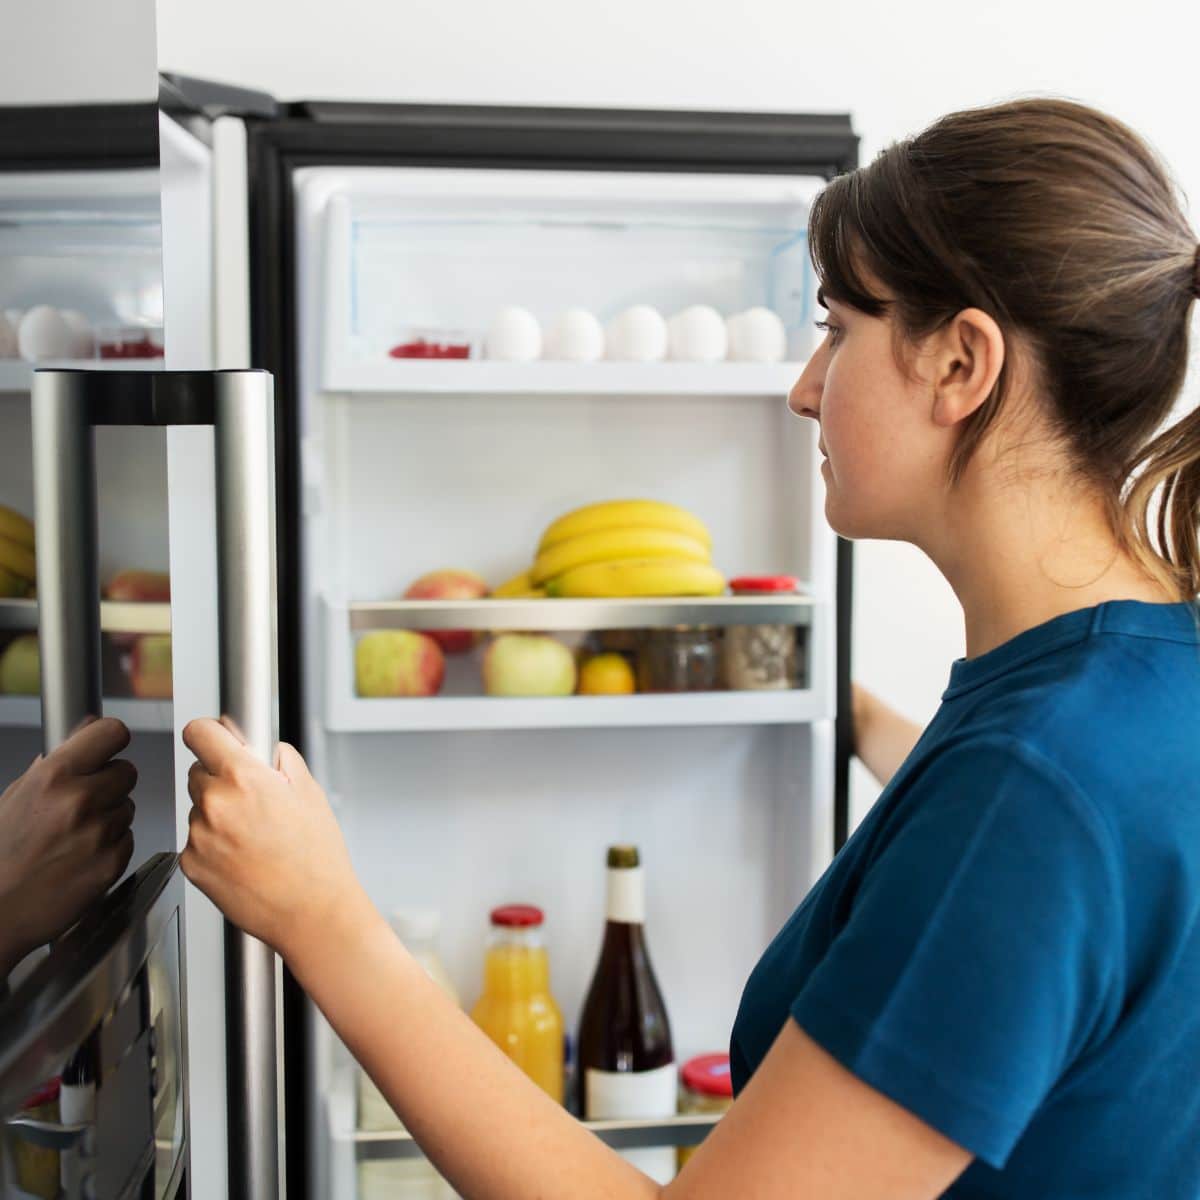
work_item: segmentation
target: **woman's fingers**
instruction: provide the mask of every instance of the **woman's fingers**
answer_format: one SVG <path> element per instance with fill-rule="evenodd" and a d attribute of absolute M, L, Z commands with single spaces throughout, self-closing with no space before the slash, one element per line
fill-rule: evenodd
<path fill-rule="evenodd" d="M 240 739 L 224 725 L 210 718 L 200 718 L 189 722 L 183 731 L 183 741 L 209 773 L 215 775 L 229 772 L 238 765 L 258 762 Z"/>
<path fill-rule="evenodd" d="M 122 722 L 114 718 L 99 718 L 77 729 L 71 736 L 48 755 L 46 761 L 62 768 L 64 772 L 77 775 L 87 775 L 97 771 L 128 746 L 130 741 L 130 732 Z"/>
<path fill-rule="evenodd" d="M 286 742 L 280 742 L 277 750 L 276 759 L 277 769 L 293 784 L 307 782 L 313 779 L 304 759 L 296 749 Z"/>

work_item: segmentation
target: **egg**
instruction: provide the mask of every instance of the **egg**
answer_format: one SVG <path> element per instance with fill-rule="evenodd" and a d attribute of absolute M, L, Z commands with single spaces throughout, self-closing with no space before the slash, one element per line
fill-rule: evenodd
<path fill-rule="evenodd" d="M 95 338 L 93 327 L 85 315 L 75 310 L 60 310 L 60 316 L 67 325 L 71 333 L 72 343 L 70 357 L 77 359 L 88 359 L 93 357 L 95 352 Z"/>
<path fill-rule="evenodd" d="M 553 360 L 583 362 L 593 362 L 603 358 L 605 349 L 604 331 L 599 321 L 590 311 L 580 308 L 572 308 L 563 313 L 551 328 L 546 338 L 545 357 Z"/>
<path fill-rule="evenodd" d="M 18 348 L 21 357 L 29 362 L 40 362 L 57 359 L 70 359 L 73 341 L 71 329 L 56 309 L 42 305 L 35 307 L 24 314 L 18 330 Z"/>
<path fill-rule="evenodd" d="M 723 360 L 727 354 L 728 339 L 725 321 L 717 310 L 707 305 L 694 305 L 676 314 L 668 321 L 668 341 L 669 357 L 676 361 L 715 362 Z"/>
<path fill-rule="evenodd" d="M 648 305 L 635 305 L 619 314 L 608 325 L 605 331 L 606 359 L 618 361 L 649 362 L 660 361 L 666 357 L 668 342 L 667 322 L 656 309 Z"/>
<path fill-rule="evenodd" d="M 756 307 L 730 317 L 727 322 L 729 357 L 735 361 L 752 362 L 780 362 L 786 358 L 786 331 L 780 318 L 771 310 L 761 307 Z"/>
<path fill-rule="evenodd" d="M 486 335 L 486 357 L 493 360 L 513 362 L 527 362 L 536 360 L 540 357 L 542 349 L 542 338 L 541 329 L 536 317 L 527 309 L 516 306 L 506 306 L 496 313 Z"/>
<path fill-rule="evenodd" d="M 0 359 L 11 359 L 16 358 L 18 353 L 17 336 L 15 330 L 5 315 L 0 315 Z"/>

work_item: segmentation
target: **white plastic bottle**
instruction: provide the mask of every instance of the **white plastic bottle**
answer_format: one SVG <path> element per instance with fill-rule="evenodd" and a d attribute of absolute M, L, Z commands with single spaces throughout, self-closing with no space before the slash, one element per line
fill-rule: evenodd
<path fill-rule="evenodd" d="M 369 1161 L 358 1164 L 358 1200 L 453 1200 L 455 1193 L 426 1159 L 419 1158 Z M 432 910 L 407 909 L 395 911 L 390 919 L 393 929 L 409 951 L 430 977 L 460 1006 L 461 1000 L 438 955 L 437 945 L 440 928 L 440 915 Z M 402 1131 L 404 1126 L 366 1073 L 359 1069 L 357 1090 L 358 1128 L 364 1131 Z"/>

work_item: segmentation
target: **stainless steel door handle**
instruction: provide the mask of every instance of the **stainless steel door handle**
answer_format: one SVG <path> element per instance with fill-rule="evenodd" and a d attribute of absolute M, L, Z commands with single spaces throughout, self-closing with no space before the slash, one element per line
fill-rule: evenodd
<path fill-rule="evenodd" d="M 40 370 L 35 373 L 32 396 L 43 738 L 47 752 L 62 742 L 82 719 L 101 712 L 99 596 L 93 428 L 99 425 L 211 424 L 215 427 L 220 707 L 259 758 L 271 762 L 278 736 L 275 565 L 273 380 L 263 371 L 135 372 Z M 276 1047 L 275 958 L 269 948 L 227 923 L 225 941 L 230 1200 L 278 1200 L 280 1179 Z"/>

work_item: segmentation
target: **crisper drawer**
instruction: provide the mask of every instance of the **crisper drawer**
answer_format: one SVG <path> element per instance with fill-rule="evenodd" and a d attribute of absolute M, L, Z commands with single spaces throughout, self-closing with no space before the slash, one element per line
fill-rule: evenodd
<path fill-rule="evenodd" d="M 329 390 L 405 389 L 456 390 L 496 386 L 484 367 L 536 363 L 539 370 L 516 373 L 520 390 L 539 390 L 539 376 L 557 382 L 565 364 L 601 361 L 619 371 L 623 363 L 656 362 L 666 374 L 696 362 L 727 369 L 733 388 L 756 367 L 806 355 L 815 292 L 806 239 L 807 213 L 819 181 L 791 177 L 532 171 L 362 169 L 300 173 L 301 219 L 320 225 L 324 273 L 322 383 Z M 698 305 L 707 311 L 694 324 L 663 325 Z M 746 332 L 738 323 L 750 309 L 757 312 Z"/>

